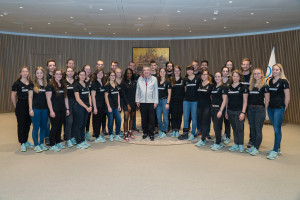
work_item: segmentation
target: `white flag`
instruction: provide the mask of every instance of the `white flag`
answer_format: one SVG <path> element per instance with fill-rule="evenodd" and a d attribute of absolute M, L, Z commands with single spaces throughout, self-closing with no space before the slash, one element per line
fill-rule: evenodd
<path fill-rule="evenodd" d="M 273 47 L 272 50 L 268 65 L 266 72 L 265 81 L 266 79 L 267 83 L 270 78 L 272 74 L 272 67 L 275 63 L 276 65 L 275 52 L 275 47 Z"/>

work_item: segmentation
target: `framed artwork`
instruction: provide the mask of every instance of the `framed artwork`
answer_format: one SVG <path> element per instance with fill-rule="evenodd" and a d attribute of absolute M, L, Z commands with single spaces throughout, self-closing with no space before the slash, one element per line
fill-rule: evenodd
<path fill-rule="evenodd" d="M 132 57 L 134 62 L 136 63 L 136 67 L 137 73 L 141 74 L 142 73 L 142 69 L 144 65 L 150 66 L 150 62 L 153 60 L 156 61 L 158 68 L 165 66 L 165 63 L 169 61 L 170 59 L 169 55 L 170 51 L 170 48 L 143 48 L 133 47 L 132 54 L 133 52 L 133 56 Z"/>

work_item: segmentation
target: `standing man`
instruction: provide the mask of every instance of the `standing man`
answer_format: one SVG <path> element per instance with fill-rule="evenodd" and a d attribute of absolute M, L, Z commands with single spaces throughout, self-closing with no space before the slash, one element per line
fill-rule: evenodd
<path fill-rule="evenodd" d="M 152 60 L 150 63 L 151 71 L 151 75 L 157 77 L 158 75 L 157 69 L 157 65 L 156 61 Z"/>
<path fill-rule="evenodd" d="M 198 77 L 200 77 L 199 66 L 199 61 L 198 60 L 194 60 L 192 61 L 192 65 L 194 68 L 194 75 Z"/>
<path fill-rule="evenodd" d="M 200 67 L 201 71 L 206 70 L 210 71 L 209 72 L 209 75 L 211 78 L 213 85 L 217 84 L 216 83 L 214 79 L 214 75 L 213 77 L 211 70 L 208 69 L 209 64 L 207 60 L 202 60 L 201 62 L 201 66 Z"/>
<path fill-rule="evenodd" d="M 118 67 L 118 62 L 116 61 L 112 61 L 111 66 L 111 70 L 115 72 L 115 71 Z"/>
<path fill-rule="evenodd" d="M 172 77 L 174 68 L 174 63 L 170 61 L 169 60 L 166 64 L 167 71 L 167 75 L 169 79 Z"/>
<path fill-rule="evenodd" d="M 140 74 L 136 74 L 136 63 L 132 61 L 130 61 L 129 64 L 128 68 L 132 69 L 133 71 L 133 80 L 137 81 L 140 76 L 138 75 Z"/>
<path fill-rule="evenodd" d="M 157 107 L 158 101 L 158 85 L 156 77 L 152 76 L 151 74 L 151 70 L 149 66 L 144 66 L 143 69 L 143 75 L 138 79 L 136 93 L 136 103 L 138 107 L 140 107 L 142 122 L 143 135 L 143 139 L 147 138 L 149 136 L 151 141 L 154 141 L 155 116 L 155 108 Z"/>

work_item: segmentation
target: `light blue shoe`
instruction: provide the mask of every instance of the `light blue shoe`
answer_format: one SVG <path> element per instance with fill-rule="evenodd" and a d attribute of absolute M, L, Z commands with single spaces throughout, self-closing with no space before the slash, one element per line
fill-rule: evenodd
<path fill-rule="evenodd" d="M 166 135 L 163 131 L 162 134 L 160 138 L 162 139 L 166 137 Z"/>
<path fill-rule="evenodd" d="M 239 150 L 239 146 L 235 144 L 233 146 L 229 148 L 229 151 L 235 151 Z"/>
<path fill-rule="evenodd" d="M 176 131 L 175 136 L 177 139 L 179 136 L 179 131 Z"/>
<path fill-rule="evenodd" d="M 225 133 L 224 133 L 221 139 L 224 141 L 227 139 L 225 138 L 227 138 Z"/>
<path fill-rule="evenodd" d="M 158 137 L 158 138 L 162 138 L 161 137 L 163 133 L 163 132 L 160 131 Z"/>
<path fill-rule="evenodd" d="M 251 148 L 246 150 L 246 152 L 250 154 L 254 149 L 256 147 L 252 146 Z"/>
<path fill-rule="evenodd" d="M 65 149 L 65 146 L 60 143 L 57 143 L 56 146 L 60 149 Z"/>
<path fill-rule="evenodd" d="M 215 145 L 216 142 L 216 138 L 212 140 Z"/>
<path fill-rule="evenodd" d="M 27 141 L 25 144 L 25 147 L 33 147 L 34 145 Z"/>
<path fill-rule="evenodd" d="M 85 140 L 83 143 L 85 146 L 90 147 L 92 145 Z"/>
<path fill-rule="evenodd" d="M 259 152 L 255 147 L 252 151 L 251 153 L 250 151 L 250 155 L 255 156 L 259 154 Z"/>
<path fill-rule="evenodd" d="M 112 143 L 114 140 L 114 135 L 112 134 L 110 136 L 109 134 L 109 139 Z"/>
<path fill-rule="evenodd" d="M 202 141 L 201 139 L 194 145 L 198 147 L 204 146 L 207 142 L 206 140 Z"/>
<path fill-rule="evenodd" d="M 281 155 L 281 150 L 279 148 L 277 154 L 278 156 Z M 267 152 L 268 156 L 273 150 L 271 150 Z"/>
<path fill-rule="evenodd" d="M 230 143 L 230 139 L 228 138 L 227 137 L 223 143 L 226 145 L 228 145 Z"/>
<path fill-rule="evenodd" d="M 68 140 L 67 143 L 68 148 L 72 148 L 73 146 L 73 144 L 71 140 Z"/>
<path fill-rule="evenodd" d="M 38 145 L 34 147 L 34 149 L 36 152 L 37 153 L 43 152 L 42 151 L 42 150 L 39 145 Z"/>
<path fill-rule="evenodd" d="M 71 138 L 72 144 L 75 145 L 77 144 L 76 140 L 73 136 L 73 138 Z"/>
<path fill-rule="evenodd" d="M 116 141 L 123 141 L 123 139 L 119 136 L 121 135 L 116 135 L 115 138 Z"/>
<path fill-rule="evenodd" d="M 194 138 L 195 138 L 193 134 L 191 134 L 188 139 L 190 141 L 194 140 Z"/>
<path fill-rule="evenodd" d="M 267 159 L 273 160 L 277 158 L 278 157 L 278 153 L 274 151 L 271 151 L 267 157 Z"/>
<path fill-rule="evenodd" d="M 88 140 L 90 140 L 90 136 L 89 132 L 86 132 L 85 134 L 85 138 Z"/>
<path fill-rule="evenodd" d="M 171 136 L 172 138 L 176 137 L 176 132 L 174 131 L 173 130 Z"/>
<path fill-rule="evenodd" d="M 25 143 L 24 142 L 21 146 L 21 152 L 26 152 L 27 150 Z"/>
<path fill-rule="evenodd" d="M 84 145 L 83 141 L 82 143 L 76 145 L 76 148 L 81 149 L 87 149 L 87 147 L 88 146 Z"/>
<path fill-rule="evenodd" d="M 107 142 L 106 141 L 104 137 L 100 135 L 95 141 L 101 143 Z"/>
<path fill-rule="evenodd" d="M 214 144 L 212 148 L 211 146 L 211 150 L 216 151 L 222 148 L 223 146 L 221 142 L 218 146 L 218 144 Z"/>
<path fill-rule="evenodd" d="M 47 151 L 49 149 L 43 144 L 41 144 L 40 147 L 43 151 Z"/>
<path fill-rule="evenodd" d="M 56 145 L 52 146 L 48 149 L 55 152 L 59 152 L 60 151 L 60 147 L 59 149 Z"/>
<path fill-rule="evenodd" d="M 243 145 L 239 145 L 239 151 L 240 153 L 244 153 L 245 151 L 245 150 Z"/>

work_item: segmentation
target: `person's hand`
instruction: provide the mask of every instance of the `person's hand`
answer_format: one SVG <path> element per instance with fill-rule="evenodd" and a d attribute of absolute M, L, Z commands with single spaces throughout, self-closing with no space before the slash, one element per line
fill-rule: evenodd
<path fill-rule="evenodd" d="M 169 104 L 166 104 L 165 107 L 166 110 L 170 109 L 169 108 Z"/>
<path fill-rule="evenodd" d="M 50 112 L 50 117 L 55 118 L 55 112 Z"/>
<path fill-rule="evenodd" d="M 245 114 L 243 113 L 242 112 L 239 116 L 239 120 L 242 121 L 245 119 Z"/>
<path fill-rule="evenodd" d="M 118 107 L 118 111 L 121 111 L 121 107 L 119 105 Z"/>
<path fill-rule="evenodd" d="M 225 118 L 228 120 L 229 119 L 228 116 L 227 111 L 225 114 Z"/>
<path fill-rule="evenodd" d="M 157 105 L 157 103 L 154 103 L 154 109 L 156 109 Z"/>
<path fill-rule="evenodd" d="M 93 114 L 94 113 L 96 116 L 97 114 L 97 108 L 94 108 Z"/>
<path fill-rule="evenodd" d="M 89 114 L 92 110 L 92 107 L 90 106 L 86 108 L 86 109 Z"/>
<path fill-rule="evenodd" d="M 31 110 L 30 109 L 29 114 L 31 117 L 34 117 L 34 112 L 35 111 Z"/>
<path fill-rule="evenodd" d="M 222 114 L 223 113 L 219 110 L 217 114 L 217 118 L 221 118 Z"/>
<path fill-rule="evenodd" d="M 128 103 L 128 106 L 127 104 L 128 112 L 131 112 L 131 107 Z"/>
<path fill-rule="evenodd" d="M 66 116 L 69 116 L 70 112 L 69 110 L 66 110 Z"/>
<path fill-rule="evenodd" d="M 138 102 L 136 102 L 137 107 L 140 107 L 140 103 Z"/>
<path fill-rule="evenodd" d="M 110 107 L 108 107 L 108 112 L 112 112 L 112 108 Z"/>

